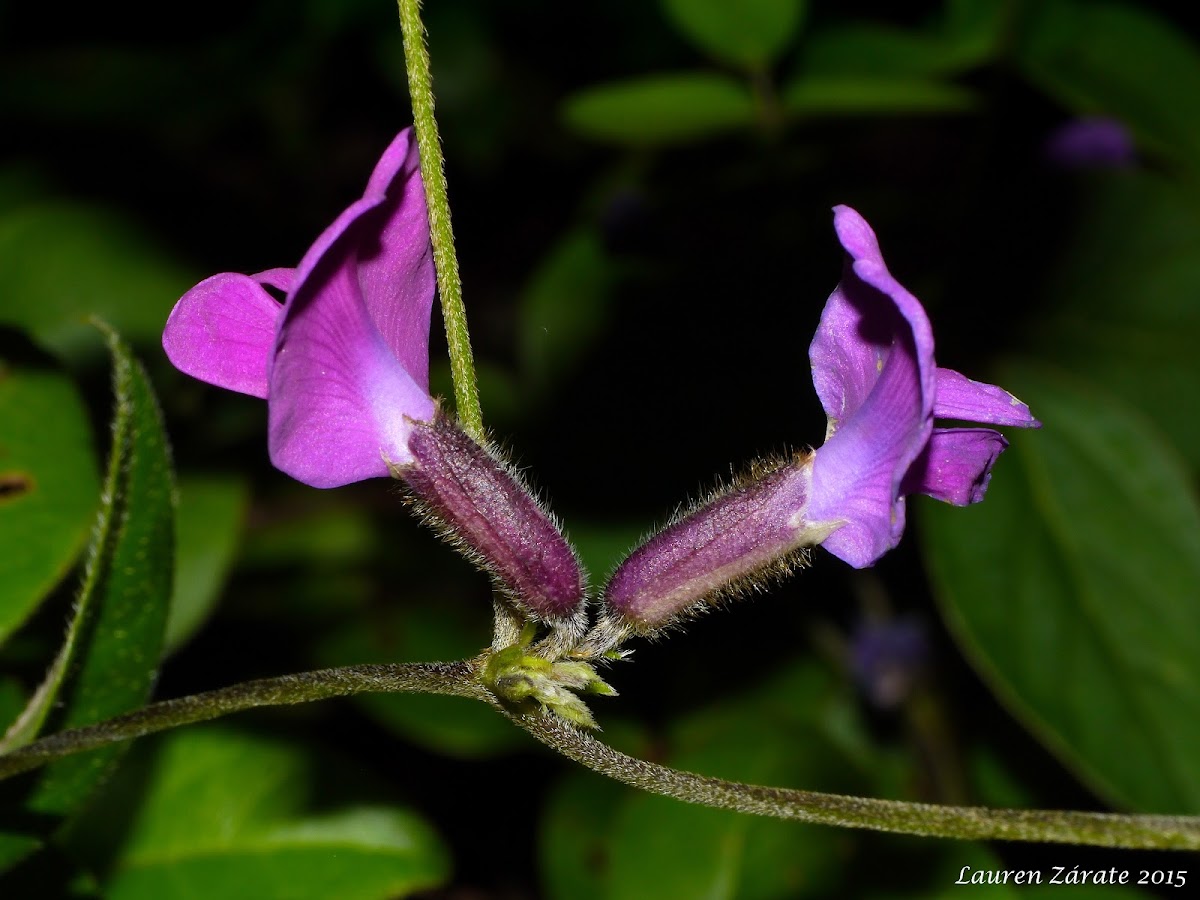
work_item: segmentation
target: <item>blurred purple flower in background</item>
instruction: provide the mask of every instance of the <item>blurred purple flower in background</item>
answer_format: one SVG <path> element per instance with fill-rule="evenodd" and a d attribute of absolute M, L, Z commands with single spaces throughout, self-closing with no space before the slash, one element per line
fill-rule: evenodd
<path fill-rule="evenodd" d="M 919 622 L 904 617 L 885 621 L 866 622 L 859 625 L 850 637 L 848 665 L 855 682 L 873 705 L 882 709 L 892 709 L 904 701 L 923 672 L 929 653 L 929 643 L 925 630 Z"/>
<path fill-rule="evenodd" d="M 413 460 L 407 444 L 415 421 L 431 421 L 436 407 L 428 392 L 428 336 L 435 281 L 426 209 L 415 136 L 411 128 L 401 132 L 384 153 L 371 176 L 363 198 L 350 205 L 316 240 L 296 269 L 276 269 L 250 276 L 223 272 L 200 283 L 179 300 L 164 329 L 163 346 L 169 358 L 181 371 L 218 386 L 268 400 L 270 458 L 277 468 L 312 487 L 327 488 L 390 474 L 385 458 L 398 466 Z M 268 286 L 287 293 L 282 307 L 266 291 Z"/>
<path fill-rule="evenodd" d="M 1050 161 L 1065 168 L 1127 168 L 1134 165 L 1137 159 L 1133 138 L 1126 127 L 1118 120 L 1106 117 L 1083 117 L 1068 121 L 1052 131 L 1045 143 L 1045 154 Z"/>

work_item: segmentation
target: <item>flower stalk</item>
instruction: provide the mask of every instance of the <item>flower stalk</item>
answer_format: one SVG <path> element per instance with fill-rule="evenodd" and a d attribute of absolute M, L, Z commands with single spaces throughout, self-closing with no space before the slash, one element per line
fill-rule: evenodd
<path fill-rule="evenodd" d="M 456 413 L 465 431 L 479 443 L 485 440 L 471 345 L 463 300 L 448 199 L 442 149 L 434 109 L 431 70 L 419 0 L 398 0 L 398 4 L 414 123 L 420 154 L 421 173 L 425 188 L 438 288 L 447 338 L 455 396 Z"/>
<path fill-rule="evenodd" d="M 488 703 L 549 748 L 599 773 L 639 789 L 691 803 L 744 813 L 821 824 L 932 837 L 1050 842 L 1132 849 L 1200 849 L 1200 816 L 1129 815 L 1091 812 L 998 809 L 923 804 L 745 784 L 677 770 L 622 754 L 549 711 L 523 712 L 504 705 L 482 682 L 488 661 L 488 656 L 460 662 L 353 666 L 252 681 L 209 692 L 161 702 L 106 721 L 48 736 L 0 757 L 0 779 L 12 777 L 68 755 L 253 708 L 297 703 L 364 693 L 425 693 L 468 697 Z"/>

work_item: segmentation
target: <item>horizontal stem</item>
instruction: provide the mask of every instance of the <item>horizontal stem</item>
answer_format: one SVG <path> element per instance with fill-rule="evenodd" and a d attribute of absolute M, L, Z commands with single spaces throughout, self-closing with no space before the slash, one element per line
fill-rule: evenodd
<path fill-rule="evenodd" d="M 934 837 L 1054 842 L 1121 848 L 1200 849 L 1200 817 L 958 807 L 854 797 L 802 790 L 749 785 L 677 770 L 622 754 L 550 713 L 519 714 L 506 709 L 477 679 L 478 660 L 467 662 L 351 666 L 254 681 L 196 695 L 160 702 L 108 721 L 52 735 L 0 756 L 0 779 L 27 771 L 58 758 L 179 726 L 261 706 L 286 705 L 363 693 L 415 692 L 469 697 L 488 703 L 553 750 L 601 774 L 640 789 L 686 802 L 745 813 L 830 825 Z"/>
<path fill-rule="evenodd" d="M 1067 843 L 1120 848 L 1200 849 L 1200 817 L 1186 816 L 1130 815 L 1066 811 L 998 809 L 936 805 L 856 797 L 801 790 L 749 785 L 685 772 L 625 755 L 550 714 L 519 716 L 510 714 L 510 718 L 540 741 L 594 771 L 643 790 L 695 804 L 753 814 L 830 825 L 925 836 L 965 839 L 995 839 Z"/>
<path fill-rule="evenodd" d="M 474 661 L 350 666 L 251 681 L 208 692 L 155 703 L 138 710 L 105 721 L 45 737 L 0 756 L 0 780 L 27 771 L 64 756 L 257 707 L 288 705 L 363 693 L 421 693 L 463 696 L 495 703 L 489 692 L 476 681 Z"/>

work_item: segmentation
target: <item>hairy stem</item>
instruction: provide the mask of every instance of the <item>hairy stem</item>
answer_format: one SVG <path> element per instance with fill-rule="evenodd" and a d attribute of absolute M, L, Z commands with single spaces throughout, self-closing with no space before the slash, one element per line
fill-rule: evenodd
<path fill-rule="evenodd" d="M 441 145 L 434 109 L 430 63 L 425 40 L 425 31 L 420 16 L 420 0 L 398 0 L 411 102 L 420 156 L 421 171 L 426 194 L 434 258 L 454 384 L 457 416 L 464 430 L 479 443 L 484 439 L 481 411 L 453 234 Z"/>
<path fill-rule="evenodd" d="M 540 741 L 594 771 L 643 790 L 696 804 L 752 814 L 823 824 L 925 836 L 967 839 L 996 839 L 1067 843 L 1122 848 L 1200 849 L 1200 817 L 1110 814 L 1086 812 L 997 809 L 935 805 L 845 796 L 801 790 L 750 785 L 684 772 L 624 755 L 551 714 L 509 717 Z"/>
<path fill-rule="evenodd" d="M 401 692 L 456 695 L 496 703 L 475 678 L 476 664 L 472 661 L 457 662 L 351 666 L 251 681 L 212 691 L 151 704 L 139 710 L 109 720 L 48 736 L 0 756 L 0 780 L 68 755 L 253 708 L 294 704 L 362 693 L 388 693 Z"/>
<path fill-rule="evenodd" d="M 680 771 L 620 753 L 551 713 L 519 714 L 506 709 L 477 679 L 481 659 L 468 662 L 353 666 L 248 682 L 223 689 L 158 703 L 107 721 L 50 736 L 0 756 L 0 779 L 13 776 L 67 755 L 260 706 L 284 705 L 369 692 L 414 692 L 462 696 L 488 703 L 553 750 L 599 773 L 645 791 L 696 804 L 751 814 L 823 824 L 934 837 L 1055 842 L 1119 848 L 1200 849 L 1200 817 L 1116 814 L 1066 811 L 996 809 L 921 804 L 744 784 Z"/>

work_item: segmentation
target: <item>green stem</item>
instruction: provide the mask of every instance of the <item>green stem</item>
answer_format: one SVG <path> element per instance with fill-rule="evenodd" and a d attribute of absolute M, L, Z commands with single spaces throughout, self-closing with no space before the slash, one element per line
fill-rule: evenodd
<path fill-rule="evenodd" d="M 448 199 L 443 156 L 435 113 L 430 63 L 425 41 L 425 31 L 420 16 L 420 0 L 398 0 L 411 102 L 420 156 L 421 171 L 426 194 L 434 259 L 450 358 L 457 414 L 463 429 L 477 441 L 483 441 L 484 435 L 471 346 L 462 294 Z"/>
<path fill-rule="evenodd" d="M 743 784 L 681 771 L 624 755 L 549 713 L 536 716 L 509 716 L 520 726 L 551 748 L 599 773 L 638 788 L 691 803 L 745 813 L 816 823 L 915 835 L 964 839 L 995 839 L 1067 843 L 1120 848 L 1200 849 L 1200 816 L 1128 815 L 1065 811 L 996 809 L 937 805 L 836 795 L 809 791 Z"/>
<path fill-rule="evenodd" d="M 376 692 L 404 692 L 454 695 L 495 702 L 475 678 L 476 663 L 468 662 L 352 666 L 251 681 L 208 692 L 156 703 L 113 719 L 48 736 L 0 756 L 0 780 L 72 754 L 257 707 L 297 704 L 334 697 Z"/>
<path fill-rule="evenodd" d="M 68 755 L 254 707 L 291 704 L 368 692 L 416 692 L 461 696 L 487 702 L 553 750 L 599 773 L 643 790 L 696 804 L 751 814 L 838 826 L 935 837 L 1056 842 L 1120 848 L 1200 849 L 1200 817 L 1114 814 L 1085 812 L 995 809 L 935 805 L 855 797 L 800 790 L 750 785 L 684 772 L 622 754 L 552 714 L 521 715 L 508 710 L 477 680 L 480 659 L 453 663 L 441 663 L 355 666 L 254 681 L 202 694 L 161 702 L 104 722 L 52 735 L 0 756 L 0 780 Z"/>

